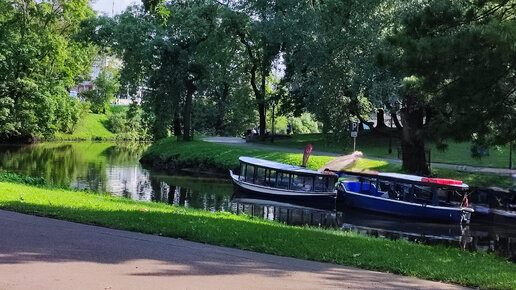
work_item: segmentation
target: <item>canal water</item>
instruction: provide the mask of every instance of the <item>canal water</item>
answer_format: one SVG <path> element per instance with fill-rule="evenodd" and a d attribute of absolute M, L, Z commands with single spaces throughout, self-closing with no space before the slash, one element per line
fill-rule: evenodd
<path fill-rule="evenodd" d="M 516 262 L 516 227 L 499 227 L 477 224 L 466 226 L 414 222 L 381 215 L 370 214 L 344 208 L 338 204 L 334 207 L 317 209 L 284 201 L 262 200 L 252 196 L 238 196 L 233 194 L 233 186 L 228 178 L 219 178 L 206 176 L 201 173 L 168 173 L 145 168 L 138 161 L 147 145 L 125 143 L 95 142 L 51 142 L 33 145 L 0 145 L 0 170 L 4 170 L 36 177 L 43 177 L 53 184 L 83 189 L 89 189 L 99 192 L 109 192 L 113 195 L 143 201 L 165 202 L 176 205 L 213 211 L 226 211 L 246 214 L 294 225 L 308 225 L 340 229 L 378 237 L 393 239 L 402 239 L 425 244 L 439 244 L 456 247 L 471 251 L 492 252 Z"/>

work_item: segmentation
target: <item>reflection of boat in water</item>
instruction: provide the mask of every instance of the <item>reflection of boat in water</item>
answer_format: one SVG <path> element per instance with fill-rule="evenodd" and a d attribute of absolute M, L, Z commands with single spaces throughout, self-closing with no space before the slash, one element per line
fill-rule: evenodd
<path fill-rule="evenodd" d="M 351 208 L 338 204 L 336 209 L 329 206 L 318 209 L 314 208 L 308 203 L 300 203 L 296 201 L 286 201 L 282 198 L 270 200 L 257 198 L 253 193 L 241 194 L 235 193 L 232 198 L 231 210 L 236 213 L 244 213 L 265 219 L 274 220 L 292 225 L 306 225 L 336 228 L 361 234 L 391 239 L 401 239 L 431 245 L 442 245 L 462 248 L 471 251 L 494 252 L 513 261 L 516 256 L 516 228 L 512 230 L 508 228 L 473 223 L 469 225 L 437 223 L 415 220 L 408 220 L 404 218 Z"/>
<path fill-rule="evenodd" d="M 321 202 L 335 202 L 336 196 L 336 192 L 334 188 L 337 176 L 333 174 L 327 174 L 301 167 L 250 157 L 240 157 L 240 175 L 236 175 L 230 170 L 230 174 L 237 192 L 250 192 L 257 195 L 281 197 L 291 200 Z"/>
<path fill-rule="evenodd" d="M 364 210 L 408 218 L 435 222 L 454 223 L 469 222 L 473 209 L 467 207 L 467 192 L 468 186 L 457 180 L 431 178 L 395 173 L 375 173 L 339 172 L 339 175 L 346 178 L 339 183 L 338 190 L 339 196 L 347 206 Z M 450 201 L 454 194 L 464 198 L 462 202 L 456 202 Z"/>
<path fill-rule="evenodd" d="M 335 207 L 328 207 L 314 208 L 302 203 L 301 204 L 297 201 L 293 200 L 287 202 L 256 198 L 257 196 L 235 193 L 232 199 L 232 211 L 238 214 L 244 213 L 266 219 L 282 222 L 291 225 L 310 225 L 336 228 L 340 225 L 339 216 L 335 210 Z"/>
<path fill-rule="evenodd" d="M 488 224 L 497 225 L 516 226 L 516 193 L 514 191 L 496 187 L 489 187 L 487 188 L 480 188 L 475 190 L 472 194 L 473 207 L 475 211 L 472 216 L 472 222 L 484 223 Z"/>
<path fill-rule="evenodd" d="M 352 208 L 346 207 L 337 209 L 342 211 L 342 229 L 361 233 L 369 235 L 385 237 L 392 239 L 407 239 L 413 241 L 424 242 L 428 244 L 435 243 L 469 241 L 469 226 L 464 227 L 459 224 L 429 223 L 424 221 L 410 220 L 400 217 L 386 215 Z"/>

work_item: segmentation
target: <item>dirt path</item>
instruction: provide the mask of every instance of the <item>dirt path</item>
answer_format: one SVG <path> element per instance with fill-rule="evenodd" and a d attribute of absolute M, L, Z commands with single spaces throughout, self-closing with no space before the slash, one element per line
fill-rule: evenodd
<path fill-rule="evenodd" d="M 457 286 L 383 273 L 368 271 L 328 264 L 262 254 L 161 237 L 79 224 L 0 210 L 0 289 L 272 289 L 315 289 L 338 288 L 367 289 L 379 288 L 384 289 L 460 289 Z"/>

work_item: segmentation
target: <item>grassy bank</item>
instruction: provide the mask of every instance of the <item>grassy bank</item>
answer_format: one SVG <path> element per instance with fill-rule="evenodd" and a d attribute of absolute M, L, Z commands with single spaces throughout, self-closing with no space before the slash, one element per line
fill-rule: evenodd
<path fill-rule="evenodd" d="M 162 163 L 172 159 L 178 162 L 181 167 L 189 167 L 212 168 L 220 170 L 223 173 L 230 169 L 238 169 L 239 165 L 238 157 L 243 156 L 251 156 L 280 162 L 289 164 L 298 165 L 302 164 L 302 154 L 289 153 L 267 150 L 259 150 L 200 141 L 186 142 L 177 142 L 175 138 L 171 137 L 166 139 L 159 140 L 149 147 L 143 154 L 142 159 L 147 162 L 160 161 Z M 476 186 L 481 187 L 494 185 L 506 188 L 513 186 L 513 179 L 509 177 L 491 175 L 466 173 L 448 169 L 432 169 L 433 174 L 438 177 L 459 179 L 472 186 Z M 386 172 L 402 172 L 401 165 L 392 164 L 382 161 L 377 161 L 364 158 L 358 161 L 352 169 L 359 170 L 371 169 Z M 325 156 L 310 156 L 307 167 L 313 169 L 319 169 L 327 162 L 333 159 L 333 157 Z M 314 146 L 316 150 L 320 149 Z"/>
<path fill-rule="evenodd" d="M 72 221 L 177 238 L 285 256 L 353 266 L 366 269 L 376 270 L 476 287 L 505 289 L 516 288 L 516 265 L 490 254 L 484 254 L 464 252 L 457 249 L 438 246 L 427 246 L 399 240 L 395 241 L 358 235 L 354 233 L 306 227 L 294 227 L 245 215 L 239 216 L 228 213 L 214 213 L 162 204 L 147 203 L 78 191 L 36 187 L 19 184 L 0 182 L 0 208 Z"/>
<path fill-rule="evenodd" d="M 150 146 L 142 155 L 142 160 L 147 161 L 159 160 L 164 161 L 173 159 L 185 166 L 212 168 L 223 170 L 236 169 L 240 168 L 238 158 L 241 156 L 248 156 L 261 158 L 289 164 L 302 165 L 302 154 L 289 153 L 266 150 L 251 149 L 212 143 L 202 141 L 182 142 L 177 142 L 175 138 L 171 137 L 157 141 Z M 307 168 L 317 169 L 323 166 L 327 162 L 334 158 L 333 157 L 323 156 L 311 156 L 308 161 Z"/>
<path fill-rule="evenodd" d="M 449 142 L 447 150 L 443 151 L 439 150 L 434 142 L 427 141 L 426 147 L 431 150 L 431 161 L 435 162 L 466 165 L 486 167 L 493 167 L 508 168 L 509 162 L 509 146 L 501 146 L 487 150 L 489 154 L 479 159 L 472 157 L 470 151 L 471 143 L 467 142 Z M 303 148 L 310 142 L 317 150 L 322 151 L 346 154 L 352 151 L 353 147 L 352 142 L 346 145 L 334 142 L 332 138 L 326 138 L 321 134 L 296 134 L 288 138 L 275 140 L 274 145 L 293 148 Z M 387 137 L 370 134 L 370 132 L 360 132 L 357 141 L 357 150 L 361 151 L 368 156 L 386 158 L 397 159 L 397 150 L 400 146 L 399 140 L 395 138 L 392 139 L 392 152 L 388 154 L 389 142 L 389 138 Z"/>
<path fill-rule="evenodd" d="M 111 140 L 115 139 L 116 135 L 108 130 L 105 125 L 107 121 L 108 117 L 103 114 L 97 114 L 89 113 L 79 121 L 73 133 L 70 134 L 59 132 L 55 134 L 55 139 L 60 140 Z"/>

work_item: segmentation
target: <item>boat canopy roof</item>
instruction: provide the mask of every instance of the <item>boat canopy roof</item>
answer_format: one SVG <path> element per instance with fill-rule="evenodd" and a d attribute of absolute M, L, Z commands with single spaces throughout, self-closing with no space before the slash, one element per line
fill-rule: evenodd
<path fill-rule="evenodd" d="M 380 172 L 376 173 L 366 173 L 349 171 L 341 172 L 347 175 L 361 176 L 363 177 L 376 178 L 389 181 L 400 182 L 404 182 L 416 184 L 426 186 L 441 187 L 445 187 L 459 189 L 467 189 L 470 187 L 468 185 L 459 180 L 438 178 L 431 178 L 414 175 L 395 173 L 384 173 Z"/>
<path fill-rule="evenodd" d="M 271 161 L 257 158 L 242 156 L 238 158 L 240 162 L 256 166 L 282 171 L 289 172 L 295 174 L 309 175 L 328 176 L 318 171 L 313 170 L 302 167 Z"/>

